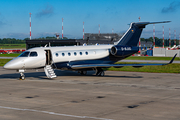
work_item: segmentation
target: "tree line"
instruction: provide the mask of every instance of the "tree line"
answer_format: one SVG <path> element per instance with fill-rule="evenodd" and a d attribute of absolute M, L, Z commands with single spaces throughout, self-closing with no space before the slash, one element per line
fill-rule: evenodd
<path fill-rule="evenodd" d="M 162 47 L 163 45 L 163 39 L 161 38 L 159 38 L 155 37 L 155 45 L 159 47 Z M 141 38 L 141 41 L 150 42 L 154 43 L 153 42 L 153 37 L 148 38 L 147 39 L 145 38 Z M 164 44 L 164 46 L 168 47 L 169 45 L 169 39 L 164 39 Z M 174 39 L 171 39 L 171 46 L 175 45 L 174 44 Z M 179 45 L 179 40 L 176 39 L 176 45 Z"/>
<path fill-rule="evenodd" d="M 22 40 L 22 39 L 9 38 L 5 38 L 1 39 L 0 37 L 0 44 L 25 44 L 26 40 L 29 40 L 29 38 L 26 38 Z M 163 46 L 163 40 L 163 39 L 155 37 L 155 45 L 161 47 Z M 154 43 L 153 42 L 153 37 L 149 37 L 151 38 L 141 38 L 141 41 L 150 42 Z M 48 37 L 44 37 L 36 38 L 39 40 L 52 39 L 56 39 L 56 37 L 52 37 L 46 36 Z M 165 41 L 164 44 L 165 46 L 169 46 L 169 40 L 167 39 L 164 40 Z M 174 40 L 175 39 L 171 40 L 171 44 L 173 47 L 174 43 Z M 176 40 L 176 44 L 179 45 L 179 40 Z M 69 38 L 65 37 L 64 37 L 65 40 Z"/>
<path fill-rule="evenodd" d="M 0 44 L 25 44 L 25 40 L 18 39 L 12 38 L 5 38 L 1 39 L 0 37 Z"/>
<path fill-rule="evenodd" d="M 30 40 L 30 38 L 21 39 L 9 38 L 5 38 L 1 39 L 0 37 L 0 44 L 25 44 L 26 40 Z M 36 40 L 41 40 L 52 39 L 56 39 L 56 37 L 52 37 L 46 36 L 48 37 L 44 37 L 36 38 Z M 62 39 L 66 39 L 65 40 L 69 38 L 65 37 Z"/>

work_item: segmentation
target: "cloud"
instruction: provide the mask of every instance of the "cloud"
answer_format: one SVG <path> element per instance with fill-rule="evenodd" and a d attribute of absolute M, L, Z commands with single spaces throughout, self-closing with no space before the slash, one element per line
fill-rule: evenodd
<path fill-rule="evenodd" d="M 54 14 L 54 7 L 50 5 L 47 5 L 45 9 L 43 9 L 35 15 L 37 16 L 35 17 L 40 18 L 45 16 L 48 17 Z"/>
<path fill-rule="evenodd" d="M 164 7 L 161 11 L 162 13 L 166 13 L 175 12 L 179 7 L 180 9 L 180 2 L 174 1 L 173 3 L 172 1 L 168 7 Z"/>

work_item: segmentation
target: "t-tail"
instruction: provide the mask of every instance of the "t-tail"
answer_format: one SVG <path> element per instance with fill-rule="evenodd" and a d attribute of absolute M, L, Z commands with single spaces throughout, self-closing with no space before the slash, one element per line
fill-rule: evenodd
<path fill-rule="evenodd" d="M 143 27 L 144 29 L 146 25 L 151 24 L 166 23 L 171 22 L 169 21 L 164 21 L 160 22 L 142 22 L 132 23 L 131 22 L 130 27 L 127 31 L 117 43 L 117 45 L 126 46 L 137 46 L 138 44 L 139 39 L 143 30 Z"/>
<path fill-rule="evenodd" d="M 139 39 L 143 30 L 146 26 L 146 25 L 151 24 L 163 23 L 167 23 L 171 21 L 163 21 L 161 22 L 142 22 L 132 23 L 131 22 L 130 27 L 127 31 L 118 42 L 117 41 L 113 47 L 112 47 L 110 51 L 112 55 L 116 56 L 117 57 L 125 58 L 133 54 L 138 52 L 139 51 L 139 47 L 137 46 L 139 41 Z"/>

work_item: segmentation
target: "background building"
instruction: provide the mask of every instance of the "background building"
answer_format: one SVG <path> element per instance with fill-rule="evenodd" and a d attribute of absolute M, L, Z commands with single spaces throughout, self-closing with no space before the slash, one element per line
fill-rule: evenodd
<path fill-rule="evenodd" d="M 110 34 L 106 33 L 108 34 L 99 34 L 85 33 L 85 40 L 79 39 L 68 39 L 64 40 L 63 38 L 63 40 L 57 39 L 44 39 L 42 40 L 40 39 L 26 40 L 26 49 L 29 49 L 35 47 L 53 46 L 69 46 L 78 45 L 76 46 L 86 44 L 90 45 L 99 44 L 114 44 L 114 42 L 118 41 L 122 36 L 115 33 Z"/>
<path fill-rule="evenodd" d="M 123 36 L 121 34 L 113 33 L 99 33 L 101 34 L 93 33 L 85 33 L 85 39 L 94 40 L 110 40 L 117 41 Z"/>

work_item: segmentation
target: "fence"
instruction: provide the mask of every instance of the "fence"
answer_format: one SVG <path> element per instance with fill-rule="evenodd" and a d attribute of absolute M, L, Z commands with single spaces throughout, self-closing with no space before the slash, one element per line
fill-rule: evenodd
<path fill-rule="evenodd" d="M 177 53 L 177 56 L 175 57 L 180 57 L 180 50 L 166 50 L 166 48 L 153 48 L 153 56 L 159 56 L 172 57 Z"/>

